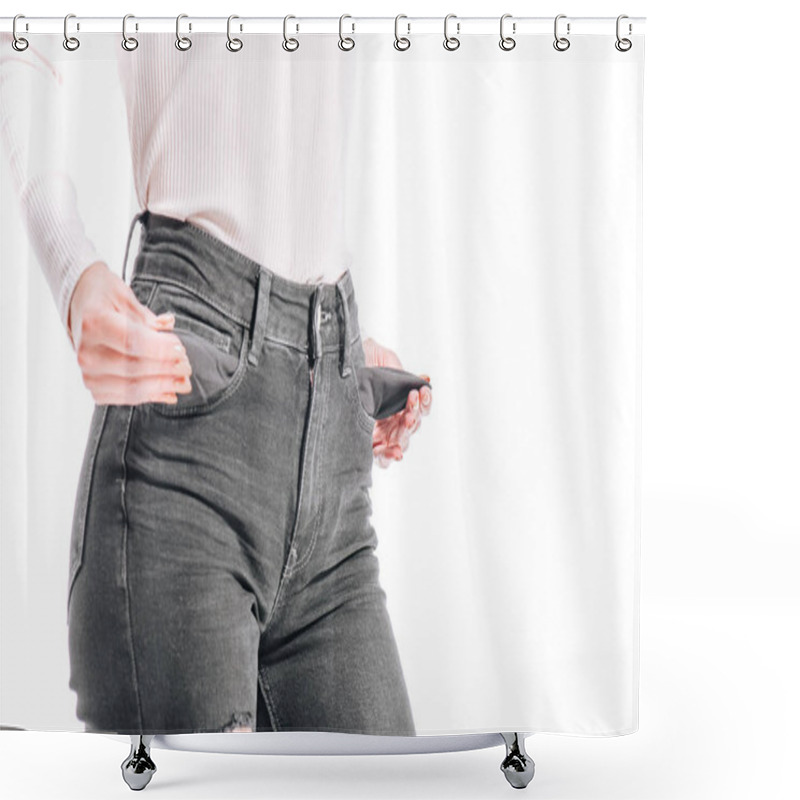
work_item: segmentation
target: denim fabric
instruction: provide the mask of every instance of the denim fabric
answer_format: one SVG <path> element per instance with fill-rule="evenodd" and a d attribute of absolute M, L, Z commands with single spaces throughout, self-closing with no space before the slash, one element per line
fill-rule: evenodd
<path fill-rule="evenodd" d="M 376 533 L 371 523 L 372 418 L 360 401 L 355 369 L 365 364 L 351 274 L 346 269 L 336 283 L 300 284 L 273 273 L 193 224 L 145 211 L 141 216 L 142 237 L 130 284 L 138 299 L 157 314 L 171 310 L 193 368 L 191 394 L 178 394 L 178 404 L 96 405 L 91 422 L 73 518 L 67 605 L 71 687 L 77 694 L 77 715 L 88 731 L 147 734 L 221 731 L 242 724 L 259 731 L 326 731 L 413 736 L 416 732 L 379 573 Z"/>

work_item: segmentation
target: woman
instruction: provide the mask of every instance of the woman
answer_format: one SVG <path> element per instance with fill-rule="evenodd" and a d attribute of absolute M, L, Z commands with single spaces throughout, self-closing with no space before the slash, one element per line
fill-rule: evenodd
<path fill-rule="evenodd" d="M 431 404 L 430 388 L 410 392 L 405 410 L 377 423 L 360 403 L 355 371 L 363 364 L 401 366 L 395 354 L 359 333 L 358 310 L 343 240 L 343 157 L 348 109 L 343 61 L 330 36 L 302 41 L 314 58 L 293 58 L 274 40 L 248 43 L 243 55 L 228 55 L 218 37 L 197 37 L 189 53 L 177 53 L 172 34 L 147 34 L 135 52 L 118 51 L 119 74 L 126 102 L 135 186 L 142 234 L 129 285 L 110 269 L 83 232 L 69 176 L 61 173 L 26 175 L 25 136 L 14 128 L 13 92 L 3 91 L 3 134 L 24 216 L 75 351 L 85 384 L 95 401 L 73 518 L 68 606 L 71 687 L 77 692 L 77 713 L 87 730 L 139 734 L 217 731 L 313 730 L 410 735 L 416 732 L 379 575 L 369 496 L 373 458 L 382 466 L 400 458 Z M 33 47 L 15 54 L 6 35 L 3 45 L 3 82 L 30 68 L 49 81 L 58 73 Z"/>

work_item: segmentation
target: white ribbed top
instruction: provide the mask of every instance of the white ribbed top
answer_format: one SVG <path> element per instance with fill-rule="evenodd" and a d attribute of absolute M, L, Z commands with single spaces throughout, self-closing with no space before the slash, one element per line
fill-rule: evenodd
<path fill-rule="evenodd" d="M 251 37 L 240 53 L 228 53 L 219 34 L 195 34 L 190 51 L 177 51 L 172 33 L 150 33 L 139 36 L 139 46 L 133 53 L 118 49 L 118 72 L 126 106 L 134 184 L 140 208 L 193 223 L 278 274 L 299 282 L 335 281 L 350 264 L 344 244 L 344 150 L 350 92 L 343 85 L 346 75 L 334 35 L 303 36 L 300 53 L 286 53 L 277 36 Z M 74 184 L 64 169 L 38 169 L 28 156 L 31 133 L 37 125 L 36 108 L 24 102 L 26 94 L 44 103 L 49 94 L 69 92 L 56 67 L 31 46 L 23 53 L 13 51 L 8 33 L 0 37 L 0 132 L 29 235 L 56 302 L 64 327 L 73 288 L 83 270 L 96 260 L 105 260 L 87 236 L 77 211 Z M 12 84 L 16 74 L 25 82 L 26 92 Z M 80 102 L 71 102 L 71 108 L 80 117 Z"/>

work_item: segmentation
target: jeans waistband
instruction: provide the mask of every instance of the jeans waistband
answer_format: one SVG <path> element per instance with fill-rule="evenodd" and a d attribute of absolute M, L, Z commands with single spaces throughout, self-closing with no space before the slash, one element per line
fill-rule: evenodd
<path fill-rule="evenodd" d="M 182 286 L 195 292 L 218 310 L 250 330 L 251 342 L 248 358 L 255 366 L 265 338 L 308 351 L 311 363 L 324 352 L 339 350 L 340 372 L 343 378 L 349 375 L 352 363 L 350 348 L 359 340 L 358 313 L 351 273 L 347 268 L 335 283 L 299 283 L 273 272 L 206 231 L 189 222 L 145 210 L 134 215 L 128 235 L 122 275 L 124 281 L 132 232 L 137 220 L 142 223 L 143 231 L 131 278 L 149 278 Z"/>

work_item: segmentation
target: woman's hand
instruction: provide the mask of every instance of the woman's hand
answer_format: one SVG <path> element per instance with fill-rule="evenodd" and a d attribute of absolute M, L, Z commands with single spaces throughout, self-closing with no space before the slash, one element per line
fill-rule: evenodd
<path fill-rule="evenodd" d="M 379 466 L 386 469 L 392 461 L 400 461 L 410 442 L 410 437 L 421 425 L 421 417 L 430 413 L 432 402 L 432 393 L 430 387 L 422 386 L 421 391 L 415 389 L 409 392 L 406 408 L 385 419 L 376 420 L 373 435 L 373 455 Z M 393 351 L 380 345 L 369 337 L 363 343 L 366 366 L 383 366 L 403 368 L 399 359 Z M 430 380 L 430 376 L 422 375 L 426 380 Z"/>
<path fill-rule="evenodd" d="M 96 404 L 134 405 L 146 402 L 177 403 L 177 392 L 191 392 L 191 367 L 180 339 L 170 331 L 175 322 L 171 314 L 157 316 L 140 302 L 130 287 L 101 261 L 97 261 L 81 274 L 70 300 L 67 327 L 82 372 L 84 385 L 90 390 Z"/>

